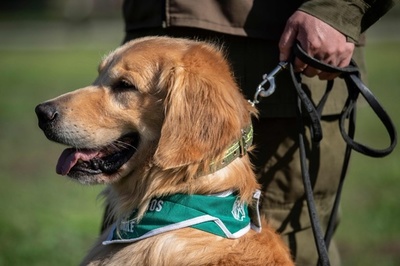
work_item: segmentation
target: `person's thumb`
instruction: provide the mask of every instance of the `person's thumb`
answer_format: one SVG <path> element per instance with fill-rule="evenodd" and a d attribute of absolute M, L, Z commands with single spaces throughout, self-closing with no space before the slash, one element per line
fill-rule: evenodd
<path fill-rule="evenodd" d="M 288 22 L 281 36 L 279 43 L 279 49 L 280 53 L 279 58 L 280 61 L 287 61 L 289 60 L 292 49 L 293 46 L 296 40 L 297 34 L 298 32 L 296 28 Z"/>

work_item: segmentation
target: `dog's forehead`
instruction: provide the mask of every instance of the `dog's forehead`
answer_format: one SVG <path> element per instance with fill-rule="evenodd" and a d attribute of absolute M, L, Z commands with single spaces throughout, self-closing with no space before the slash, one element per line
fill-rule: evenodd
<path fill-rule="evenodd" d="M 132 41 L 129 42 L 118 48 L 107 57 L 106 60 L 117 58 L 123 59 L 132 58 L 136 59 L 141 58 L 149 60 L 169 57 L 176 57 L 181 55 L 186 49 L 184 48 L 190 46 L 191 42 L 187 40 L 179 39 L 174 39 L 158 37 L 159 38 L 144 38 Z"/>
<path fill-rule="evenodd" d="M 97 80 L 104 84 L 112 82 L 122 79 L 131 79 L 138 83 L 146 84 L 153 81 L 161 72 L 166 73 L 177 73 L 169 71 L 179 69 L 205 76 L 215 73 L 220 70 L 225 73 L 230 73 L 220 49 L 216 46 L 192 40 L 176 38 L 158 37 L 145 37 L 128 42 L 115 50 L 105 57 L 99 66 L 99 75 Z"/>
<path fill-rule="evenodd" d="M 143 38 L 129 42 L 118 48 L 105 56 L 99 65 L 99 73 L 104 71 L 113 72 L 111 76 L 118 76 L 119 70 L 123 69 L 127 70 L 147 68 L 151 66 L 159 65 L 160 63 L 168 61 L 177 63 L 185 50 L 185 42 L 157 37 L 159 38 Z"/>

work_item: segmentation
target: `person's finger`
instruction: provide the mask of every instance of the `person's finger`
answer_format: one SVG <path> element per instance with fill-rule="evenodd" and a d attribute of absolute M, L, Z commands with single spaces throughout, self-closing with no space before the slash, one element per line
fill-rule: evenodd
<path fill-rule="evenodd" d="M 306 76 L 309 77 L 313 77 L 319 74 L 320 72 L 321 74 L 321 70 L 319 70 L 313 67 L 309 66 L 307 66 L 302 73 Z"/>
<path fill-rule="evenodd" d="M 339 76 L 341 74 L 339 73 L 332 73 L 326 72 L 322 72 L 318 74 L 318 78 L 321 80 L 332 80 Z"/>
<path fill-rule="evenodd" d="M 281 61 L 288 61 L 290 57 L 292 49 L 293 46 L 296 40 L 296 37 L 298 33 L 297 29 L 288 21 L 282 34 L 279 43 L 279 52 L 280 50 L 279 59 Z"/>
<path fill-rule="evenodd" d="M 346 67 L 350 64 L 352 57 L 355 46 L 353 43 L 346 43 L 344 51 L 341 56 L 339 61 L 337 65 L 339 67 Z"/>
<path fill-rule="evenodd" d="M 296 57 L 294 60 L 294 71 L 296 72 L 300 72 L 300 73 L 304 71 L 307 67 L 308 65 L 302 61 L 298 58 Z"/>

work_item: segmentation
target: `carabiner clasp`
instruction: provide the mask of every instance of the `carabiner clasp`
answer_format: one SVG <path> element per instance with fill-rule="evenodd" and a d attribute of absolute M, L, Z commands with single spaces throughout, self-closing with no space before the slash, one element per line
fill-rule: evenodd
<path fill-rule="evenodd" d="M 275 92 L 276 87 L 275 80 L 275 76 L 284 69 L 286 69 L 288 62 L 279 62 L 277 66 L 268 74 L 264 74 L 262 78 L 263 78 L 263 81 L 258 85 L 253 101 L 249 101 L 254 107 L 254 105 L 259 103 L 259 97 L 267 97 L 271 95 Z M 269 83 L 269 87 L 266 89 L 263 87 L 268 83 Z"/>

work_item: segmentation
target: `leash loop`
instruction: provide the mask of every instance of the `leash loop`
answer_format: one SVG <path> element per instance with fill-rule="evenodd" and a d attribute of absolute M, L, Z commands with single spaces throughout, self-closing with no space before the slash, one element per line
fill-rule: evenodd
<path fill-rule="evenodd" d="M 362 82 L 358 75 L 351 73 L 345 79 L 349 92 L 348 102 L 345 106 L 342 112 L 340 122 L 340 128 L 342 136 L 348 145 L 354 150 L 360 153 L 368 156 L 377 158 L 387 156 L 393 151 L 397 144 L 397 132 L 391 119 L 377 99 L 367 87 Z M 375 149 L 355 141 L 353 137 L 348 134 L 345 129 L 345 120 L 349 118 L 354 111 L 355 113 L 356 101 L 359 94 L 363 97 L 379 119 L 385 128 L 390 138 L 390 143 L 388 147 L 381 149 Z"/>
<path fill-rule="evenodd" d="M 336 73 L 340 73 L 340 77 L 346 82 L 348 93 L 348 97 L 342 112 L 339 125 L 342 136 L 346 143 L 354 150 L 367 156 L 374 157 L 383 157 L 391 153 L 397 144 L 397 132 L 391 119 L 377 99 L 361 80 L 359 70 L 357 64 L 352 60 L 348 66 L 343 68 L 332 66 L 324 63 L 308 55 L 301 47 L 298 43 L 294 47 L 293 54 L 305 63 L 325 72 Z M 376 149 L 369 147 L 354 140 L 354 136 L 349 136 L 345 129 L 345 120 L 350 117 L 350 113 L 355 110 L 358 97 L 361 94 L 385 128 L 390 138 L 390 145 L 386 148 L 380 149 Z M 313 114 L 310 114 L 312 122 L 313 120 Z"/>

